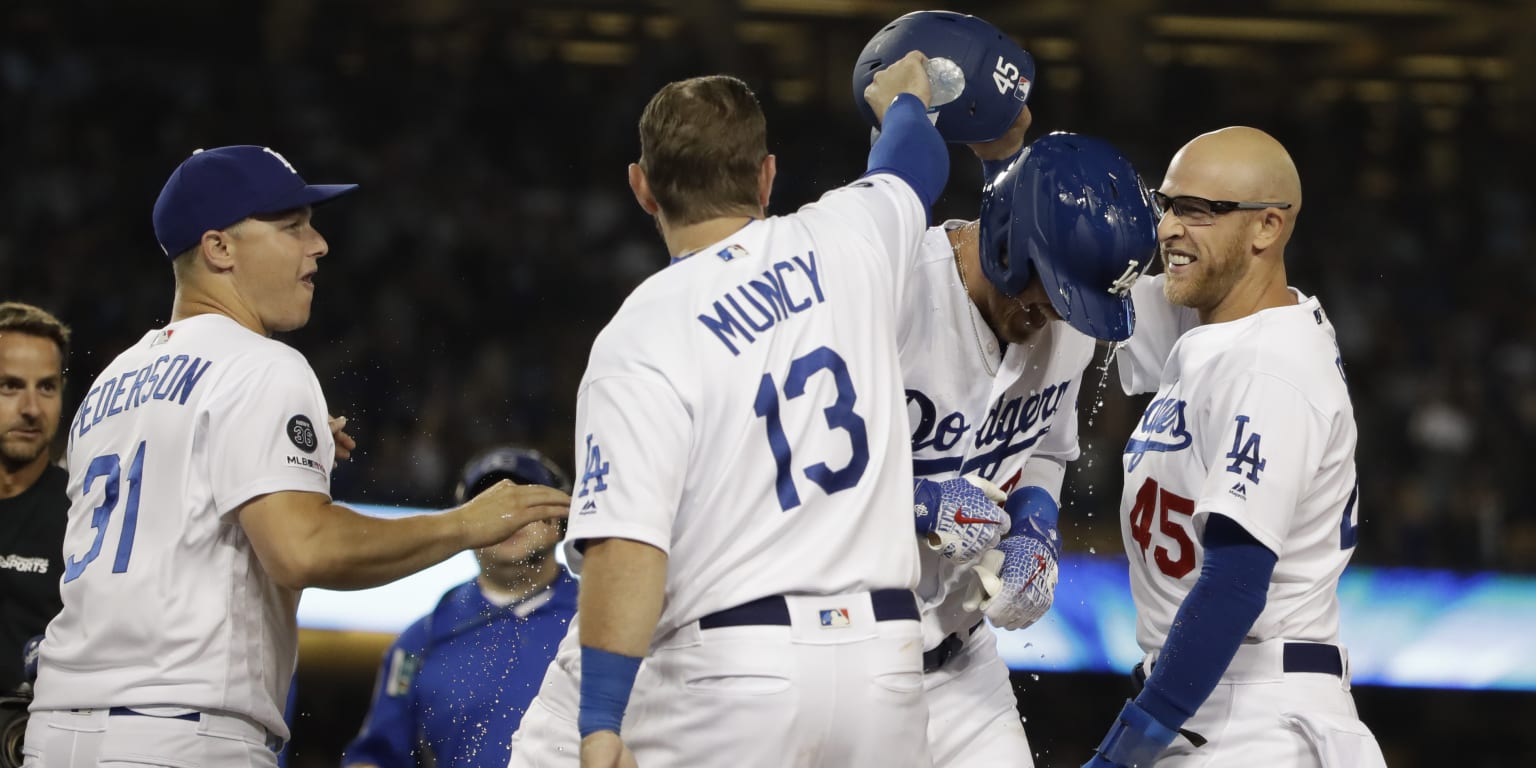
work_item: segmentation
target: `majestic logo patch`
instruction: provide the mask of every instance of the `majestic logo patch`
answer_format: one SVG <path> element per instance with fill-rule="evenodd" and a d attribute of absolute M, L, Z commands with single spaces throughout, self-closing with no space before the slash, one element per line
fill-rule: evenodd
<path fill-rule="evenodd" d="M 286 429 L 290 441 L 298 448 L 307 453 L 313 453 L 319 444 L 312 422 L 305 416 L 301 414 L 293 416 L 288 422 Z"/>

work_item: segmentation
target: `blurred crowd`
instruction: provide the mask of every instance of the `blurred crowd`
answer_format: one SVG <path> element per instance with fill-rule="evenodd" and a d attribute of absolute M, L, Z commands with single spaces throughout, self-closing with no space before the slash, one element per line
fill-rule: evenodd
<path fill-rule="evenodd" d="M 623 168 L 639 154 L 633 127 L 644 102 L 666 80 L 722 70 L 713 47 L 691 45 L 686 27 L 671 41 L 652 41 L 626 66 L 573 66 L 533 52 L 519 4 L 491 4 L 476 18 L 425 19 L 344 2 L 272 2 L 235 5 L 210 24 L 191 3 L 8 4 L 0 13 L 0 223 L 0 297 L 46 306 L 76 329 L 66 415 L 108 358 L 169 316 L 172 280 L 150 226 L 150 206 L 169 171 L 194 148 L 237 143 L 266 144 L 285 154 L 311 183 L 359 182 L 363 191 L 315 217 L 332 250 L 320 264 L 312 323 L 285 339 L 313 361 L 334 414 L 347 416 L 362 448 L 333 481 L 338 499 L 386 504 L 442 505 L 463 459 L 496 442 L 531 444 L 571 465 L 574 394 L 591 340 L 636 283 L 667 262 L 659 236 L 630 197 Z M 1532 166 L 1532 138 L 1508 128 L 1482 88 L 1461 103 L 1429 112 L 1410 99 L 1320 93 L 1295 84 L 1161 66 L 1149 82 L 1169 106 L 1152 116 L 1094 98 L 1094 67 L 1070 86 L 1052 86 L 1050 66 L 1041 65 L 1032 136 L 1057 128 L 1100 134 L 1122 146 L 1156 187 L 1171 152 L 1200 131 L 1238 122 L 1263 127 L 1288 144 L 1300 167 L 1307 200 L 1289 255 L 1292 285 L 1321 296 L 1338 330 L 1361 434 L 1362 535 L 1357 564 L 1530 570 L 1536 562 L 1536 509 L 1521 501 L 1521 478 L 1536 445 L 1536 319 L 1532 192 L 1522 179 Z M 842 89 L 791 103 L 760 87 L 780 174 L 771 211 L 787 211 L 861 172 L 869 139 Z M 1068 543 L 1117 553 L 1118 452 L 1143 401 L 1122 398 L 1109 370 L 1101 392 L 1091 372 L 1081 406 L 1086 456 L 1069 476 Z M 977 210 L 979 171 L 960 149 L 939 216 L 964 216 Z M 771 80 L 770 62 L 746 51 L 728 69 L 756 86 Z M 860 36 L 847 51 L 823 40 L 827 62 L 852 64 Z"/>

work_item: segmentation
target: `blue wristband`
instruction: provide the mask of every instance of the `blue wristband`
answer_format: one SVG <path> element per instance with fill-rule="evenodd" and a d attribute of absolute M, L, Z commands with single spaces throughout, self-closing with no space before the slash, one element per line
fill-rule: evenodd
<path fill-rule="evenodd" d="M 939 483 L 919 478 L 914 480 L 914 515 L 917 534 L 925 536 L 935 532 L 941 512 L 942 500 L 942 488 Z"/>
<path fill-rule="evenodd" d="M 1130 768 L 1148 768 L 1153 765 L 1157 756 L 1172 743 L 1178 732 L 1163 725 L 1132 701 L 1127 701 L 1115 723 L 1095 752 L 1110 764 Z"/>
<path fill-rule="evenodd" d="M 866 174 L 891 173 L 906 181 L 922 201 L 926 213 L 931 213 L 932 205 L 943 191 L 949 175 L 949 154 L 947 146 L 931 121 L 921 100 L 908 92 L 897 96 L 886 112 L 880 135 L 870 150 Z"/>
<path fill-rule="evenodd" d="M 642 659 L 614 653 L 583 645 L 581 649 L 581 674 L 578 725 L 580 736 L 584 738 L 589 734 L 605 730 L 620 732 L 624 714 Z"/>
<path fill-rule="evenodd" d="M 1045 525 L 1052 527 L 1057 525 L 1059 514 L 1059 507 L 1049 491 L 1039 486 L 1032 485 L 1014 489 L 1007 497 L 1004 506 L 1010 518 L 1012 533 L 1025 531 L 1028 518 L 1036 517 Z"/>

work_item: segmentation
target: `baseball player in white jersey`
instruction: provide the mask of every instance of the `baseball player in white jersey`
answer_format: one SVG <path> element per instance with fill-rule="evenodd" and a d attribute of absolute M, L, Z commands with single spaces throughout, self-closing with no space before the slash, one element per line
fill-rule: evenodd
<path fill-rule="evenodd" d="M 64 546 L 63 609 L 46 630 L 25 750 L 27 767 L 50 768 L 124 764 L 160 766 L 272 766 L 288 731 L 282 711 L 297 655 L 296 605 L 301 587 L 361 588 L 390 581 L 466 549 L 503 540 L 529 520 L 562 515 L 569 497 L 554 489 L 503 484 L 450 513 L 392 520 L 365 517 L 330 502 L 329 477 L 343 433 L 332 436 L 321 387 L 301 354 L 268 336 L 304 326 L 309 315 L 317 264 L 328 246 L 311 222 L 311 207 L 350 191 L 353 185 L 307 185 L 280 154 L 258 146 L 231 146 L 193 154 L 171 175 L 154 206 L 154 228 L 176 276 L 171 323 L 147 333 L 98 375 L 68 427 L 69 511 Z"/>
<path fill-rule="evenodd" d="M 1038 180 L 1041 163 L 1024 164 L 990 195 L 997 214 L 988 226 L 954 221 L 927 231 L 900 309 L 898 340 L 911 423 L 915 474 L 941 480 L 967 473 L 1001 500 L 990 481 L 1025 492 L 1014 497 L 1021 518 L 1033 518 L 1019 529 L 1035 537 L 1012 539 L 972 576 L 973 565 L 1011 523 L 970 481 L 920 482 L 918 496 L 935 495 L 917 517 L 925 538 L 939 545 L 922 551 L 925 638 L 930 744 L 935 765 L 994 764 L 999 759 L 1028 759 L 1029 751 L 1007 675 L 982 612 L 1004 627 L 1025 626 L 1049 608 L 1054 580 L 1054 512 L 1065 462 L 1077 456 L 1075 402 L 1080 376 L 1093 351 L 1093 339 L 1060 319 L 1040 279 L 1029 280 L 1030 266 L 1018 265 L 1007 277 L 1027 284 L 1006 294 L 984 274 L 978 231 L 1010 228 L 1018 178 Z M 1082 236 L 1085 229 L 1102 238 L 1103 231 L 1075 227 L 1045 248 L 1019 240 L 1019 248 L 1061 254 L 1061 262 L 1041 259 L 1040 271 L 1057 288 L 1072 291 L 1094 285 L 1106 300 L 1080 303 L 1072 318 L 1091 333 L 1118 340 L 1129 332 L 1129 298 L 1109 292 L 1125 269 L 1120 255 L 1133 251 L 1140 264 L 1149 264 L 1154 245 L 1152 213 L 1144 194 L 1112 204 L 1126 228 L 1139 221 L 1140 240 L 1128 236 L 1110 245 Z M 576 687 L 579 659 L 573 630 L 548 674 L 524 728 L 514 738 L 512 766 L 550 766 L 574 764 Z M 1007 134 L 973 148 L 993 177 L 1018 156 L 1029 121 L 1029 111 L 1015 104 L 1016 116 L 993 130 Z M 1054 178 L 1077 180 L 1072 200 L 1102 202 L 1100 189 L 1082 184 L 1086 174 L 1109 180 L 1102 167 L 1087 173 L 1081 156 L 1056 166 Z M 1036 227 L 1035 200 L 1055 198 L 1028 188 L 1016 204 L 1027 220 L 1021 228 L 1055 232 L 1049 227 Z M 991 530 L 983 533 L 952 535 L 965 527 Z M 962 508 L 955 499 L 979 503 Z"/>
<path fill-rule="evenodd" d="M 579 734 L 582 766 L 735 764 L 769 766 L 926 765 L 914 546 L 906 530 L 911 474 L 895 341 L 895 314 L 934 200 L 948 175 L 947 150 L 925 115 L 928 92 L 920 54 L 914 54 L 874 81 L 868 96 L 886 122 L 863 177 L 789 216 L 763 218 L 775 170 L 757 100 L 741 81 L 719 75 L 671 83 L 654 96 L 640 120 L 641 161 L 630 167 L 630 184 L 642 208 L 655 216 L 674 263 L 637 288 L 595 342 L 578 395 L 576 443 L 586 467 L 576 485 L 567 548 L 581 553 Z M 513 760 L 536 763 L 562 744 L 543 745 L 534 707 L 513 742 Z"/>
<path fill-rule="evenodd" d="M 985 191 L 981 221 L 930 230 L 922 259 L 925 277 L 911 281 L 901 338 L 916 475 L 936 483 L 917 482 L 916 524 L 931 546 L 921 547 L 922 576 L 917 592 L 923 607 L 929 739 L 936 767 L 1033 763 L 1006 667 L 998 654 L 989 624 L 1015 630 L 1040 619 L 1052 602 L 1060 544 L 1055 528 L 1065 464 L 1078 456 L 1076 399 L 1097 338 L 1123 340 L 1133 326 L 1128 289 L 1154 255 L 1154 213 L 1131 165 L 1110 145 L 1083 135 L 1051 134 L 1031 144 Z M 966 484 L 988 484 L 1005 494 L 1006 522 L 991 530 L 1001 541 L 973 533 L 979 527 L 991 511 L 982 498 L 960 503 Z M 925 503 L 925 490 L 937 491 L 943 500 Z M 937 540 L 933 530 L 954 532 Z"/>
<path fill-rule="evenodd" d="M 913 48 L 964 69 L 979 54 L 997 88 L 969 90 L 937 110 L 939 128 L 961 124 L 988 181 L 978 222 L 950 222 L 930 230 L 906 299 L 899 333 L 914 458 L 914 518 L 922 540 L 919 594 L 923 615 L 929 746 L 935 767 L 1031 764 L 1031 752 L 991 625 L 1015 630 L 1031 624 L 1047 611 L 1053 599 L 1059 542 L 1055 526 L 1065 465 L 1078 457 L 1076 400 L 1097 338 L 1117 342 L 1129 336 L 1133 318 L 1128 290 L 1155 253 L 1155 221 L 1148 197 L 1133 168 L 1113 147 L 1088 137 L 1053 133 L 1019 155 L 1031 116 L 1025 103 L 1035 74 L 1031 57 L 1000 31 L 976 17 L 940 11 L 907 13 L 882 29 L 865 47 L 854 70 L 855 91 L 868 70 Z M 1005 87 L 1010 73 L 1019 75 L 1013 87 Z"/>
<path fill-rule="evenodd" d="M 1198 136 L 1174 156 L 1156 199 L 1163 211 L 1158 230 L 1165 273 L 1135 292 L 1141 322 L 1119 359 L 1127 392 L 1157 391 L 1125 446 L 1121 525 L 1137 612 L 1137 641 L 1147 654 L 1136 675 L 1145 687 L 1125 707 L 1088 766 L 1177 766 L 1372 767 L 1385 765 L 1375 739 L 1358 718 L 1349 688 L 1348 652 L 1339 642 L 1338 580 L 1354 549 L 1359 518 L 1355 421 L 1334 331 L 1318 300 L 1287 286 L 1283 255 L 1302 203 L 1300 180 L 1288 153 L 1276 140 L 1255 128 L 1233 127 Z"/>

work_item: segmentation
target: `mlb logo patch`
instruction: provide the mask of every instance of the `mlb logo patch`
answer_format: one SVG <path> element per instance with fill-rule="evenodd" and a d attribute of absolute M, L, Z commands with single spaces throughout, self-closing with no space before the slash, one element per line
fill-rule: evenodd
<path fill-rule="evenodd" d="M 836 608 L 834 609 L 824 609 L 819 611 L 820 619 L 820 625 L 824 628 L 844 628 L 851 625 L 851 620 L 847 608 Z"/>
<path fill-rule="evenodd" d="M 737 258 L 747 256 L 747 250 L 741 246 L 736 244 L 732 244 L 717 252 L 717 256 L 723 261 L 729 262 Z"/>

